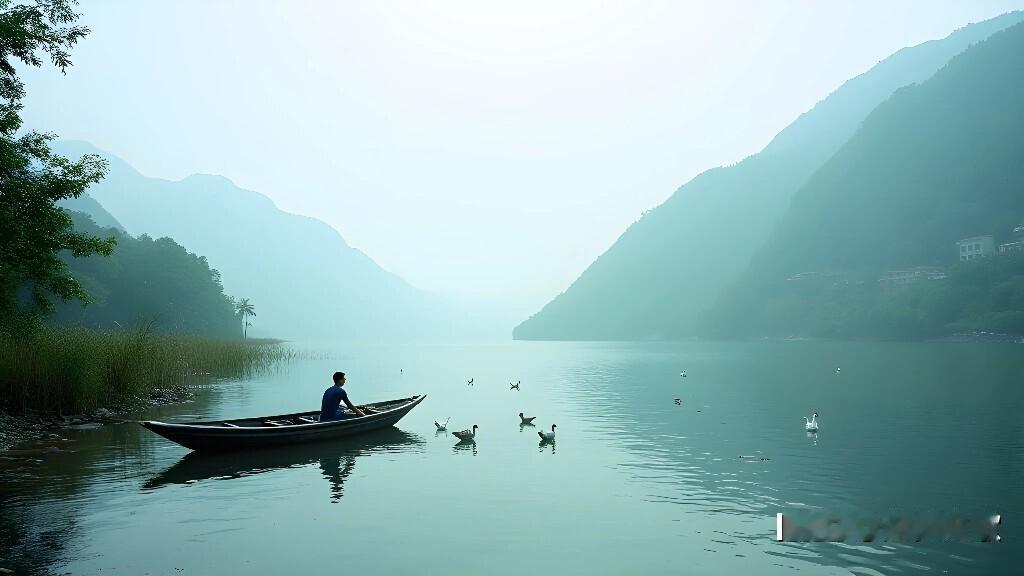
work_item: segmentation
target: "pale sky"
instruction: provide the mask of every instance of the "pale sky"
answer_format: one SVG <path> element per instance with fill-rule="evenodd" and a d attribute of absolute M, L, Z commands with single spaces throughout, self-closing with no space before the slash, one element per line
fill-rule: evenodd
<path fill-rule="evenodd" d="M 705 169 L 735 162 L 761 149 L 782 128 L 844 82 L 901 48 L 946 36 L 956 28 L 1024 7 L 1024 0 L 784 2 L 550 2 L 269 2 L 250 1 L 85 2 L 78 8 L 93 33 L 73 51 L 74 66 L 64 77 L 51 68 L 27 72 L 26 126 L 90 142 L 126 160 L 146 175 L 177 180 L 196 172 L 219 174 L 272 198 L 281 209 L 322 219 L 384 267 L 423 289 L 497 301 L 530 314 L 567 286 L 644 211 L 663 202 L 675 189 Z"/>

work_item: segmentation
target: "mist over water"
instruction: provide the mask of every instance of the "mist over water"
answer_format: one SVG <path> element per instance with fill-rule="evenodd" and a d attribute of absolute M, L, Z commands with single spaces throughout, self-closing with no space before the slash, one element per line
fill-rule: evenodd
<path fill-rule="evenodd" d="M 1018 385 L 1024 362 L 1015 345 L 788 342 L 632 344 L 524 343 L 360 347 L 322 343 L 291 344 L 311 354 L 252 380 L 216 382 L 190 404 L 155 409 L 145 417 L 169 421 L 273 414 L 314 408 L 334 369 L 347 371 L 351 399 L 360 403 L 426 393 L 429 397 L 392 430 L 294 449 L 211 456 L 193 454 L 130 423 L 74 432 L 67 451 L 33 462 L 3 462 L 0 471 L 3 541 L 30 558 L 40 573 L 189 574 L 235 573 L 268 574 L 322 570 L 325 563 L 343 570 L 391 574 L 442 571 L 453 573 L 679 574 L 793 573 L 821 574 L 1008 573 L 1021 565 L 1015 542 L 1022 536 L 1012 519 L 1021 515 L 1024 392 Z M 774 543 L 775 512 L 829 512 L 870 517 L 931 512 L 967 516 L 1004 514 L 1001 544 Z M 458 445 L 450 434 L 436 432 L 433 421 L 450 417 L 449 431 L 479 425 L 476 443 Z M 805 434 L 803 416 L 819 412 L 819 434 Z M 556 443 L 541 443 L 536 431 L 558 424 Z M 520 411 L 537 418 L 535 427 L 519 426 Z"/>
<path fill-rule="evenodd" d="M 241 11 L 224 3 L 140 4 L 23 0 L 0 5 L 0 449 L 0 574 L 586 574 L 990 575 L 1024 573 L 1024 387 L 1024 169 L 1024 0 L 821 3 L 515 3 L 344 4 L 268 2 Z M 354 404 L 404 405 L 397 426 L 372 430 L 388 417 L 288 427 L 272 415 L 313 411 L 339 369 Z M 219 425 L 193 452 L 140 426 L 140 420 Z M 221 454 L 205 449 L 310 437 L 348 437 Z M 961 540 L 917 532 L 938 522 Z M 775 541 L 778 515 L 788 518 L 790 540 Z M 162 434 L 186 428 L 145 423 Z"/>

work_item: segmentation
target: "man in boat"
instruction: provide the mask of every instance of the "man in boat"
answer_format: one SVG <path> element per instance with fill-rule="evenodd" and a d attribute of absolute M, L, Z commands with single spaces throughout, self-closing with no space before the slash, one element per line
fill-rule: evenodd
<path fill-rule="evenodd" d="M 334 373 L 333 377 L 334 385 L 327 389 L 323 394 L 321 412 L 319 419 L 321 422 L 346 418 L 345 410 L 340 405 L 342 401 L 356 416 L 360 417 L 373 412 L 370 408 L 363 409 L 352 404 L 348 397 L 347 393 L 343 387 L 346 381 L 345 373 L 339 371 Z"/>

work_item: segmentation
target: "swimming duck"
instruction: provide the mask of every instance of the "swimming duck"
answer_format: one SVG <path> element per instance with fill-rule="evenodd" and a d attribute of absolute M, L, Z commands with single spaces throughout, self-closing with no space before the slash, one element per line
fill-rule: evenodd
<path fill-rule="evenodd" d="M 555 431 L 556 425 L 552 424 L 551 428 L 551 432 L 538 431 L 538 435 L 539 435 L 542 441 L 555 441 Z"/>
<path fill-rule="evenodd" d="M 805 427 L 806 431 L 812 432 L 816 432 L 818 429 L 818 424 L 817 419 L 818 413 L 814 412 L 811 419 L 809 421 L 805 416 Z"/>
<path fill-rule="evenodd" d="M 474 440 L 476 430 L 478 426 L 474 424 L 471 429 L 467 429 L 462 431 L 452 432 L 452 434 L 461 440 L 465 441 L 468 440 Z"/>
<path fill-rule="evenodd" d="M 439 423 L 436 419 L 434 423 L 438 431 L 445 431 L 446 429 L 447 424 L 450 419 L 450 416 L 445 422 L 444 424 Z"/>
<path fill-rule="evenodd" d="M 519 416 L 521 419 L 521 424 L 527 425 L 528 424 L 532 424 L 536 417 L 525 417 L 523 413 L 521 412 L 520 411 Z"/>

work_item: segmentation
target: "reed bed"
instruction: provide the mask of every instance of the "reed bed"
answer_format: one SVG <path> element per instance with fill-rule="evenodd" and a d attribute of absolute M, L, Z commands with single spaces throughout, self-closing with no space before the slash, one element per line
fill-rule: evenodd
<path fill-rule="evenodd" d="M 101 331 L 78 328 L 43 327 L 16 336 L 0 333 L 0 409 L 15 413 L 30 411 L 71 414 L 88 413 L 100 407 L 115 409 L 130 407 L 149 397 L 155 389 L 172 388 L 211 378 L 244 377 L 293 358 L 295 353 L 274 340 L 224 340 L 153 332 L 149 327 L 115 331 Z"/>

